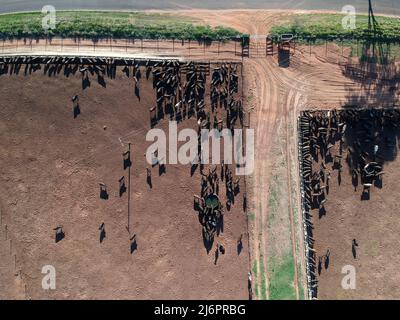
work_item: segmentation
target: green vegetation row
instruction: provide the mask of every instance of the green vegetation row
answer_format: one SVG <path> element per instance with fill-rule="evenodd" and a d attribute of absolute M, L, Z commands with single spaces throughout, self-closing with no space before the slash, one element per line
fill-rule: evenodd
<path fill-rule="evenodd" d="M 269 282 L 270 300 L 296 300 L 296 295 L 295 290 L 293 284 L 295 276 L 294 271 L 294 260 L 292 255 L 288 254 L 281 262 L 276 261 L 274 258 L 270 258 L 270 278 Z"/>
<path fill-rule="evenodd" d="M 23 38 L 39 38 L 50 37 L 79 38 L 97 39 L 102 38 L 110 38 L 123 39 L 127 38 L 142 39 L 171 39 L 194 40 L 224 40 L 243 35 L 232 28 L 228 28 L 220 26 L 213 28 L 207 25 L 201 25 L 195 20 L 171 14 L 166 14 L 131 12 L 109 12 L 87 11 L 56 11 L 56 28 L 47 30 L 42 27 L 42 22 L 46 15 L 39 12 L 20 13 L 4 14 L 0 15 L 0 38 L 4 39 Z"/>
<path fill-rule="evenodd" d="M 351 29 L 343 28 L 342 21 L 345 16 L 341 14 L 296 14 L 283 20 L 277 25 L 273 26 L 270 32 L 275 39 L 282 34 L 289 33 L 294 35 L 301 40 L 313 41 L 318 40 L 331 40 L 342 39 L 346 40 L 357 39 L 371 39 L 377 41 L 388 43 L 400 43 L 400 18 L 376 16 L 379 27 L 376 34 L 369 32 L 368 27 L 368 15 L 356 15 L 355 29 Z"/>

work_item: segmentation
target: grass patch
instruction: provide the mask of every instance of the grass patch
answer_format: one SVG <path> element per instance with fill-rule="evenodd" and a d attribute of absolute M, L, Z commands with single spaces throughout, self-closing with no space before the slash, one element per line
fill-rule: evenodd
<path fill-rule="evenodd" d="M 259 295 L 259 290 L 257 281 L 256 281 L 258 273 L 258 265 L 257 261 L 255 261 L 253 262 L 252 271 L 252 276 L 254 289 L 255 293 L 255 296 L 258 297 Z"/>
<path fill-rule="evenodd" d="M 254 221 L 255 219 L 255 213 L 254 212 L 252 213 L 248 213 L 248 218 L 250 221 Z"/>
<path fill-rule="evenodd" d="M 279 205 L 278 191 L 277 190 L 278 188 L 279 178 L 277 175 L 273 175 L 272 180 L 274 180 L 270 183 L 269 192 L 268 204 L 269 210 L 269 222 L 271 223 L 275 216 L 277 209 Z"/>
<path fill-rule="evenodd" d="M 269 278 L 269 284 L 270 300 L 291 300 L 296 299 L 295 289 L 293 285 L 294 281 L 294 261 L 293 256 L 290 254 L 283 259 L 284 260 L 279 262 L 272 258 L 270 259 Z"/>
<path fill-rule="evenodd" d="M 261 289 L 260 296 L 262 300 L 266 300 L 267 298 L 267 294 L 266 289 L 267 291 L 266 284 L 266 276 L 264 270 L 264 259 L 262 255 L 260 258 L 260 269 L 262 273 L 261 274 Z"/>
<path fill-rule="evenodd" d="M 242 34 L 233 29 L 220 26 L 213 28 L 207 25 L 201 25 L 195 20 L 172 14 L 164 13 L 118 12 L 74 11 L 57 11 L 56 16 L 56 25 L 54 29 L 49 29 L 48 34 L 42 26 L 42 19 L 46 16 L 40 12 L 19 13 L 5 14 L 0 14 L 0 38 L 40 38 L 57 36 L 67 38 L 85 38 L 89 39 L 110 38 L 120 39 L 124 38 L 147 39 L 173 39 L 196 40 L 225 40 Z"/>
<path fill-rule="evenodd" d="M 272 27 L 270 33 L 275 37 L 285 33 L 292 33 L 300 39 L 315 39 L 313 40 L 324 39 L 331 40 L 340 38 L 347 39 L 365 39 L 368 34 L 368 15 L 356 15 L 356 29 L 343 29 L 342 22 L 344 15 L 340 14 L 296 14 L 281 21 L 281 23 Z M 377 38 L 383 42 L 390 43 L 388 42 L 400 43 L 400 18 L 384 17 L 378 16 L 376 18 L 380 27 L 380 33 Z"/>
<path fill-rule="evenodd" d="M 259 297 L 259 290 L 258 285 L 255 285 L 255 297 Z"/>
<path fill-rule="evenodd" d="M 257 261 L 254 261 L 252 269 L 252 273 L 254 277 L 257 277 L 258 271 L 258 265 Z"/>
<path fill-rule="evenodd" d="M 303 284 L 302 280 L 303 276 L 303 270 L 301 264 L 298 260 L 297 267 L 298 283 L 299 299 L 300 300 L 305 300 L 309 297 L 306 297 L 306 293 L 305 293 Z"/>
<path fill-rule="evenodd" d="M 302 285 L 300 285 L 299 288 L 299 300 L 305 300 L 306 298 L 304 294 L 304 289 Z"/>

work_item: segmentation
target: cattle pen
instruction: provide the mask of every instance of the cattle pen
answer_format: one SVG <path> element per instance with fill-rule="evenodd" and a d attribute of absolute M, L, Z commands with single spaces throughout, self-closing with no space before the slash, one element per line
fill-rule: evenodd
<path fill-rule="evenodd" d="M 303 219 L 309 298 L 333 299 L 363 297 L 376 298 L 383 294 L 397 295 L 392 291 L 396 281 L 389 276 L 394 266 L 384 263 L 395 255 L 396 241 L 392 233 L 381 236 L 380 226 L 390 224 L 392 232 L 398 232 L 400 226 L 392 209 L 399 191 L 396 180 L 396 169 L 399 164 L 397 158 L 400 112 L 399 107 L 387 108 L 367 108 L 345 107 L 340 110 L 302 111 L 298 119 L 299 151 Z M 355 290 L 346 290 L 342 280 L 348 268 L 354 268 L 357 280 Z M 382 281 L 371 281 L 379 269 L 383 272 Z"/>
<path fill-rule="evenodd" d="M 89 283 L 84 292 L 96 297 L 169 298 L 209 298 L 209 279 L 214 283 L 212 295 L 234 299 L 251 297 L 248 286 L 249 258 L 245 178 L 237 178 L 233 164 L 211 165 L 178 165 L 163 163 L 159 154 L 157 163 L 148 164 L 143 156 L 150 144 L 145 139 L 147 131 L 154 127 L 168 132 L 170 121 L 176 121 L 179 130 L 186 127 L 196 130 L 200 128 L 242 128 L 248 120 L 242 109 L 242 63 L 238 61 L 197 61 L 169 58 L 141 58 L 106 56 L 38 54 L 34 55 L 6 55 L 0 58 L 0 78 L 3 101 L 2 119 L 13 118 L 7 125 L 7 133 L 2 134 L 4 146 L 11 143 L 13 161 L 2 158 L 4 169 L 3 177 L 18 175 L 34 195 L 36 188 L 42 190 L 36 197 L 19 201 L 18 205 L 1 211 L 2 232 L 7 225 L 7 241 L 12 241 L 16 277 L 26 284 L 19 294 L 28 298 L 42 297 L 42 293 L 34 284 L 40 274 L 39 264 L 45 259 L 51 259 L 59 271 L 60 290 L 49 294 L 54 297 L 80 297 L 83 291 L 74 289 L 75 273 Z M 43 143 L 33 144 L 21 137 L 19 127 L 26 116 L 32 121 L 30 125 L 24 126 L 24 133 Z M 32 173 L 22 176 L 13 169 L 22 166 L 18 159 L 30 158 L 28 165 Z M 12 178 L 2 190 L 6 194 L 14 191 L 16 180 Z M 113 272 L 117 285 L 105 285 L 108 272 Z M 207 206 L 209 194 L 217 195 L 218 205 Z M 42 252 L 32 259 L 23 252 L 27 249 Z M 43 196 L 53 189 L 52 200 L 45 205 Z M 22 214 L 28 205 L 36 218 L 30 223 L 32 216 Z M 21 235 L 31 235 L 36 241 L 26 243 Z M 78 261 L 75 266 L 61 262 L 65 260 Z M 217 259 L 214 255 L 216 248 L 223 251 Z M 171 287 L 173 282 L 175 289 L 166 291 L 161 288 Z M 113 264 L 113 268 L 102 268 L 103 264 Z M 109 290 L 95 290 L 100 285 Z M 183 273 L 186 281 L 178 281 Z M 229 281 L 224 280 L 227 273 L 231 276 Z M 176 187 L 176 179 L 180 180 L 180 187 Z M 202 201 L 195 200 L 198 193 Z M 150 265 L 155 270 L 148 273 Z M 49 150 L 61 150 L 55 154 Z M 150 280 L 153 286 L 145 286 Z M 131 197 L 130 210 L 128 193 Z"/>

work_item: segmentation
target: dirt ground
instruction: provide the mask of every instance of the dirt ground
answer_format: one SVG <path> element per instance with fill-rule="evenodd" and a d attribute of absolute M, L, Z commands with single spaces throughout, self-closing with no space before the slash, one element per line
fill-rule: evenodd
<path fill-rule="evenodd" d="M 320 184 L 326 186 L 324 193 L 326 201 L 323 205 L 312 210 L 313 236 L 315 243 L 318 286 L 318 299 L 399 299 L 400 293 L 397 286 L 398 280 L 398 268 L 396 262 L 399 256 L 398 249 L 399 241 L 397 236 L 400 226 L 397 218 L 396 201 L 399 190 L 397 174 L 399 167 L 399 162 L 397 158 L 397 138 L 399 134 L 398 129 L 385 120 L 384 125 L 376 125 L 384 118 L 380 116 L 373 118 L 367 112 L 360 113 L 361 120 L 357 122 L 345 121 L 347 127 L 344 136 L 341 161 L 335 156 L 341 154 L 339 140 L 328 142 L 334 144 L 330 151 L 332 158 L 324 157 L 319 154 L 317 158 L 313 157 L 313 172 L 319 172 L 322 160 L 325 164 L 325 177 Z M 361 182 L 361 174 L 354 176 L 352 169 L 357 167 L 360 160 L 357 145 L 358 141 L 367 163 L 379 163 L 382 167 L 383 174 L 380 179 L 373 181 L 368 198 L 363 191 L 363 183 L 369 183 L 368 179 Z M 342 280 L 347 273 L 341 269 L 347 266 L 355 267 L 355 290 L 345 290 L 342 286 Z M 370 129 L 372 133 L 372 142 L 364 142 Z M 341 170 L 333 163 L 338 161 L 342 165 Z M 375 143 L 378 147 L 376 156 L 373 156 Z M 361 172 L 365 165 L 361 164 Z M 356 245 L 352 245 L 354 238 Z"/>
<path fill-rule="evenodd" d="M 1 230 L 2 266 L 1 298 L 112 299 L 248 299 L 247 277 L 249 260 L 246 216 L 243 211 L 244 179 L 240 182 L 241 190 L 231 210 L 225 213 L 223 232 L 215 239 L 213 249 L 207 254 L 202 238 L 202 229 L 193 206 L 193 195 L 200 193 L 200 174 L 198 168 L 191 178 L 190 166 L 166 164 L 166 173 L 159 176 L 158 165 L 152 168 L 152 189 L 146 182 L 146 149 L 151 143 L 144 140 L 149 127 L 149 107 L 156 103 L 151 79 L 140 79 L 140 102 L 135 96 L 132 76 L 129 80 L 120 68 L 115 79 L 105 79 L 106 85 L 100 85 L 95 77 L 91 79 L 90 87 L 83 90 L 80 73 L 66 77 L 62 74 L 49 77 L 40 70 L 30 75 L 0 75 L 0 89 L 2 98 L 0 119 L 1 143 L 1 200 L 2 226 Z M 128 149 L 128 142 L 132 142 L 131 199 L 130 229 L 137 237 L 137 250 L 130 254 L 130 237 L 127 231 L 127 194 L 119 195 L 118 179 L 123 176 L 128 182 L 127 171 L 123 169 L 122 153 Z M 42 266 L 52 264 L 57 270 L 57 290 L 42 291 Z M 75 94 L 79 95 L 81 114 L 73 118 L 71 99 Z M 53 228 L 62 224 L 66 238 L 55 244 Z M 217 243 L 224 245 L 226 251 L 214 266 L 214 252 Z M 99 182 L 108 185 L 109 200 L 99 199 Z M 196 120 L 192 118 L 179 123 L 178 128 L 197 128 Z M 99 243 L 99 226 L 105 222 L 106 239 Z M 237 239 L 243 234 L 243 251 L 237 254 Z M 156 126 L 168 132 L 168 120 L 163 120 Z"/>
<path fill-rule="evenodd" d="M 399 277 L 399 268 L 396 262 L 399 258 L 398 248 L 399 244 L 398 233 L 400 229 L 399 220 L 397 216 L 397 202 L 399 191 L 397 172 L 400 166 L 399 161 L 395 160 L 384 165 L 385 174 L 382 188 L 374 187 L 371 191 L 371 199 L 367 201 L 361 201 L 362 186 L 355 190 L 351 182 L 351 176 L 346 165 L 343 172 L 341 187 L 337 183 L 337 171 L 332 176 L 332 185 L 326 206 L 326 215 L 319 219 L 317 211 L 314 215 L 315 233 L 317 255 L 324 255 L 326 250 L 330 249 L 330 263 L 328 269 L 323 269 L 319 278 L 319 299 L 400 299 L 400 292 L 398 287 Z M 344 265 L 351 265 L 355 267 L 356 273 L 356 290 L 343 290 L 341 282 L 345 274 L 341 274 Z M 352 254 L 352 242 L 355 238 L 358 244 L 356 259 Z"/>
<path fill-rule="evenodd" d="M 307 46 L 298 47 L 285 68 L 280 67 L 278 56 L 266 57 L 250 53 L 250 58 L 243 58 L 243 87 L 244 91 L 243 102 L 250 115 L 250 126 L 256 130 L 255 165 L 255 173 L 246 179 L 249 208 L 248 208 L 251 264 L 253 273 L 253 283 L 261 292 L 264 288 L 265 293 L 254 298 L 270 298 L 271 259 L 275 253 L 270 250 L 290 251 L 294 260 L 294 276 L 289 285 L 296 298 L 304 298 L 306 290 L 303 236 L 301 222 L 297 152 L 297 117 L 300 110 L 340 108 L 344 105 L 357 103 L 366 106 L 391 106 L 399 103 L 399 85 L 373 82 L 367 80 L 363 82 L 345 75 L 338 62 L 346 61 L 346 57 L 341 57 L 341 48 L 333 44 L 326 50 L 325 46 L 312 47 L 311 53 Z M 213 26 L 220 25 L 233 27 L 240 31 L 255 35 L 267 34 L 269 29 L 276 21 L 297 11 L 241 10 L 210 11 L 206 10 L 186 10 L 179 13 L 194 17 Z M 285 223 L 280 224 L 281 234 L 286 234 L 288 238 L 281 240 L 274 237 L 265 226 L 270 225 L 271 213 L 271 183 L 277 163 L 282 173 L 286 172 L 287 183 L 279 186 L 279 190 L 292 195 L 286 203 L 280 203 L 280 209 L 286 206 L 287 214 L 281 216 Z M 216 58 L 215 53 L 210 55 L 204 54 L 200 47 L 196 58 L 206 60 Z M 260 53 L 265 49 L 265 42 L 252 39 L 252 43 L 259 47 Z M 277 134 L 281 138 L 282 152 L 276 153 Z M 163 54 L 154 49 L 144 53 L 156 56 Z M 125 50 L 107 52 L 112 55 L 123 55 Z M 289 244 L 291 248 L 278 248 Z M 121 238 L 127 239 L 121 230 Z M 69 53 L 73 55 L 74 51 L 71 47 Z M 7 265 L 13 265 L 12 259 Z M 203 245 L 198 243 L 199 248 Z M 25 51 L 30 52 L 30 48 Z"/>

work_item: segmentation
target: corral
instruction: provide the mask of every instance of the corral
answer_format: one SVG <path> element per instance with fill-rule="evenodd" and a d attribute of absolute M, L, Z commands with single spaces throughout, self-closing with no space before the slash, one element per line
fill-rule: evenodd
<path fill-rule="evenodd" d="M 1 133 L 1 241 L 7 243 L 4 262 L 17 277 L 6 279 L 15 283 L 2 283 L 2 297 L 47 298 L 98 298 L 245 299 L 249 298 L 248 283 L 249 260 L 245 180 L 235 175 L 234 165 L 185 165 L 164 163 L 155 151 L 156 162 L 150 165 L 144 156 L 151 142 L 146 141 L 146 134 L 151 127 L 164 130 L 168 138 L 169 120 L 176 120 L 179 128 L 241 128 L 245 117 L 241 109 L 241 63 L 227 61 L 218 63 L 169 60 L 116 59 L 105 57 L 25 57 L 1 58 L 0 87 L 2 101 L 0 129 Z M 43 291 L 41 287 L 41 268 L 51 264 L 57 269 L 57 291 Z M 218 196 L 211 210 L 204 200 L 208 195 Z"/>
<path fill-rule="evenodd" d="M 385 297 L 397 298 L 400 294 L 397 288 L 396 265 L 398 242 L 397 236 L 400 228 L 396 207 L 397 198 L 400 191 L 398 187 L 398 175 L 399 163 L 397 158 L 400 114 L 399 109 L 391 108 L 384 109 L 376 108 L 361 109 L 345 108 L 341 110 L 303 111 L 299 119 L 300 142 L 299 146 L 301 166 L 305 235 L 307 246 L 306 253 L 308 260 L 308 278 L 311 297 L 323 299 L 339 299 L 360 298 L 379 299 Z M 342 280 L 353 266 L 355 290 L 346 290 L 342 285 Z"/>

